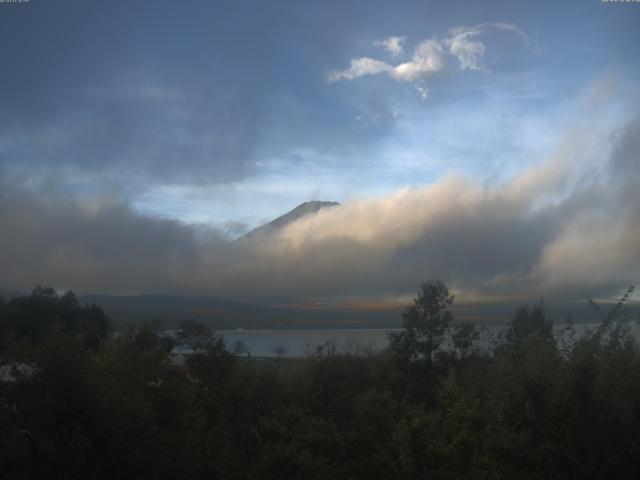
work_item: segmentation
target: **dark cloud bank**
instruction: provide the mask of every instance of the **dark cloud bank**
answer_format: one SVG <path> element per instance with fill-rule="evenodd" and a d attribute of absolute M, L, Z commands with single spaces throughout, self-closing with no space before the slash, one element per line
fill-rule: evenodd
<path fill-rule="evenodd" d="M 212 228 L 142 216 L 117 199 L 74 200 L 50 183 L 35 188 L 5 172 L 0 177 L 0 285 L 5 288 L 28 289 L 39 283 L 85 292 L 202 294 L 238 298 L 321 298 L 357 296 L 391 296 L 412 293 L 422 279 L 443 278 L 459 292 L 459 299 L 469 301 L 500 301 L 541 298 L 581 298 L 586 294 L 607 297 L 640 279 L 640 194 L 637 187 L 640 179 L 640 117 L 636 117 L 618 134 L 613 135 L 608 159 L 597 175 L 582 176 L 584 169 L 559 155 L 498 186 L 489 187 L 451 176 L 425 188 L 403 190 L 384 198 L 350 202 L 298 220 L 277 233 L 237 243 Z M 577 147 L 580 135 L 569 138 L 569 148 Z"/>
<path fill-rule="evenodd" d="M 124 2 L 97 3 L 67 0 L 60 2 L 32 2 L 27 5 L 7 5 L 0 16 L 0 41 L 9 47 L 0 51 L 0 61 L 7 67 L 0 78 L 0 164 L 15 169 L 57 172 L 61 167 L 96 183 L 111 181 L 125 189 L 145 189 L 148 185 L 182 183 L 222 184 L 255 174 L 258 160 L 271 155 L 285 155 L 300 147 L 341 155 L 355 147 L 363 148 L 388 131 L 387 124 L 366 129 L 356 128 L 353 120 L 360 109 L 331 96 L 321 72 L 340 48 L 349 26 L 320 4 L 303 6 L 291 1 L 276 8 L 262 3 L 193 1 L 188 7 L 170 1 L 132 3 Z M 384 104 L 371 107 L 376 115 L 389 109 Z M 329 23 L 333 31 L 328 38 L 324 26 Z"/>

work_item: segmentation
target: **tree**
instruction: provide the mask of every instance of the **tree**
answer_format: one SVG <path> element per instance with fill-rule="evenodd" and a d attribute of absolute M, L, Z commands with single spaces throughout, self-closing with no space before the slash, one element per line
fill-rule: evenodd
<path fill-rule="evenodd" d="M 547 319 L 543 309 L 542 304 L 530 308 L 527 306 L 521 306 L 516 312 L 509 326 L 507 333 L 507 340 L 513 344 L 520 344 L 526 340 L 531 338 L 546 339 L 551 339 L 553 332 L 553 324 L 551 320 Z"/>
<path fill-rule="evenodd" d="M 182 322 L 176 333 L 178 342 L 181 346 L 189 348 L 193 352 L 201 351 L 206 349 L 215 337 L 214 331 L 210 327 L 203 323 L 191 319 L 187 319 Z"/>
<path fill-rule="evenodd" d="M 474 346 L 475 342 L 480 338 L 480 332 L 472 322 L 466 321 L 457 326 L 451 337 L 451 343 L 454 351 L 460 359 L 464 359 L 477 350 Z"/>
<path fill-rule="evenodd" d="M 412 362 L 421 362 L 430 367 L 434 355 L 440 347 L 444 335 L 453 319 L 452 313 L 449 309 L 454 299 L 445 284 L 441 281 L 429 281 L 422 283 L 417 297 L 412 305 L 408 307 L 403 314 L 403 331 L 390 333 L 389 337 L 391 349 L 398 355 Z"/>
<path fill-rule="evenodd" d="M 244 341 L 240 339 L 239 339 L 235 341 L 232 349 L 232 353 L 237 356 L 241 356 L 247 354 L 245 355 L 250 356 L 250 351 L 248 347 Z"/>
<path fill-rule="evenodd" d="M 11 334 L 17 338 L 25 340 L 34 345 L 38 345 L 54 332 L 66 332 L 72 334 L 79 334 L 83 339 L 85 345 L 96 351 L 101 342 L 107 338 L 110 327 L 108 318 L 99 306 L 93 304 L 81 305 L 74 293 L 70 291 L 60 295 L 52 288 L 37 286 L 29 296 L 14 298 L 1 308 L 3 312 L 0 316 L 0 330 L 3 335 Z"/>

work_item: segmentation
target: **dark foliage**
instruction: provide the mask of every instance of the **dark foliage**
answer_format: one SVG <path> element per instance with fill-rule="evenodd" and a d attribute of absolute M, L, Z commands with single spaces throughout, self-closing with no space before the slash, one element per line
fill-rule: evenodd
<path fill-rule="evenodd" d="M 386 479 L 463 478 L 486 479 L 590 478 L 640 478 L 640 350 L 629 332 L 622 303 L 601 316 L 601 325 L 579 336 L 570 322 L 558 335 L 540 305 L 520 308 L 499 340 L 491 345 L 472 324 L 454 324 L 450 309 L 453 298 L 442 282 L 426 282 L 403 317 L 404 330 L 391 336 L 389 350 L 378 354 L 342 354 L 329 344 L 314 349 L 306 358 L 265 361 L 232 355 L 222 339 L 203 325 L 187 320 L 172 340 L 150 325 L 109 335 L 107 319 L 97 306 L 80 306 L 71 292 L 60 296 L 50 289 L 37 288 L 31 296 L 0 303 L 0 360 L 13 368 L 13 380 L 0 382 L 0 474 L 1 478 L 104 479 L 118 478 L 189 479 Z M 176 345 L 193 353 L 182 364 L 173 352 Z"/>
<path fill-rule="evenodd" d="M 81 306 L 73 292 L 67 292 L 60 295 L 51 288 L 45 288 L 37 286 L 29 296 L 14 298 L 6 304 L 0 303 L 0 334 L 4 342 L 3 347 L 7 348 L 11 342 L 23 342 L 27 345 L 36 345 L 40 343 L 54 332 L 66 332 L 81 336 L 85 345 L 94 351 L 106 337 L 109 330 L 109 324 L 108 319 L 100 307 L 93 304 Z"/>

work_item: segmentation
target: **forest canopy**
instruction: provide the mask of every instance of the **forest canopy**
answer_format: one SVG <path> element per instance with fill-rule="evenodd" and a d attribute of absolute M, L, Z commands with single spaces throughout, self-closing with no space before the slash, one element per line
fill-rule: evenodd
<path fill-rule="evenodd" d="M 73 293 L 58 294 L 52 289 L 37 287 L 31 295 L 0 303 L 0 358 L 5 374 L 0 382 L 0 464 L 5 478 L 155 478 L 290 479 L 381 478 L 636 478 L 640 472 L 640 350 L 630 331 L 623 300 L 609 312 L 600 311 L 601 323 L 579 336 L 570 320 L 556 329 L 540 304 L 519 308 L 501 335 L 487 340 L 474 324 L 456 322 L 449 308 L 455 300 L 443 282 L 425 282 L 402 316 L 403 328 L 390 336 L 386 351 L 355 354 L 322 345 L 304 358 L 257 359 L 232 353 L 223 338 L 203 325 L 187 320 L 171 339 L 151 324 L 112 332 L 99 305 L 80 306 Z M 182 364 L 175 354 L 177 345 L 189 345 L 191 353 Z"/>

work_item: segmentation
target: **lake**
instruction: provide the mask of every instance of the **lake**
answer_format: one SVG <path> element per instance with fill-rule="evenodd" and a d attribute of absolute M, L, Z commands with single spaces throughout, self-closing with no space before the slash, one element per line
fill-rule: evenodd
<path fill-rule="evenodd" d="M 363 353 L 367 351 L 378 351 L 383 349 L 388 345 L 387 334 L 390 329 L 320 329 L 316 330 L 224 330 L 216 332 L 225 338 L 228 349 L 233 350 L 235 343 L 241 340 L 252 356 L 266 357 L 283 356 L 297 357 L 303 356 L 316 347 L 329 342 L 336 347 L 336 351 L 347 351 L 355 353 Z"/>
<path fill-rule="evenodd" d="M 313 351 L 315 347 L 322 345 L 328 342 L 335 346 L 337 352 L 363 353 L 383 350 L 388 344 L 388 332 L 400 329 L 317 329 L 315 330 L 221 330 L 216 332 L 226 340 L 228 349 L 232 350 L 237 342 L 241 341 L 252 356 L 265 357 L 274 357 L 279 356 L 296 357 L 303 356 Z M 483 327 L 483 339 L 478 343 L 482 346 L 489 346 L 490 338 L 495 337 L 506 329 L 502 326 Z M 588 328 L 593 328 L 598 325 L 594 323 L 574 324 L 577 336 L 581 334 Z M 636 338 L 640 338 L 640 326 L 634 323 L 629 325 L 632 332 Z M 554 325 L 554 329 L 558 335 L 565 324 Z"/>

